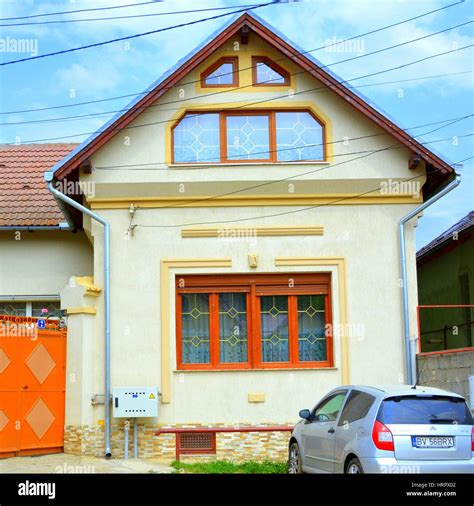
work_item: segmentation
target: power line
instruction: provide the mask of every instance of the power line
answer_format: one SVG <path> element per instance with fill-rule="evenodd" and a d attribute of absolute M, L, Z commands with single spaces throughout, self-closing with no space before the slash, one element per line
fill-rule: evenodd
<path fill-rule="evenodd" d="M 330 202 L 322 204 L 307 207 L 300 209 L 267 215 L 263 215 L 244 218 L 238 218 L 233 220 L 213 221 L 188 223 L 184 223 L 176 225 L 154 225 L 136 224 L 135 227 L 152 228 L 174 228 L 186 226 L 231 223 L 268 218 L 301 212 L 337 203 L 366 195 L 380 190 L 380 186 L 374 189 L 358 194 L 340 198 Z M 365 158 L 379 152 L 388 150 L 389 149 L 397 149 L 391 146 L 373 151 L 360 157 L 358 157 L 332 165 L 331 168 L 360 159 Z M 425 176 L 425 174 L 421 174 L 402 181 L 408 181 L 420 178 Z M 448 140 L 451 138 L 447 138 L 429 142 L 432 143 Z M 458 138 L 474 136 L 472 133 L 462 136 Z M 166 209 L 171 206 L 161 206 L 157 209 Z M 329 167 L 325 167 L 311 171 L 314 172 L 328 168 Z M 436 169 L 432 172 L 438 172 L 442 169 Z M 271 185 L 272 182 L 266 183 Z"/>
<path fill-rule="evenodd" d="M 43 119 L 20 122 L 8 122 L 0 123 L 0 126 L 4 126 L 24 124 L 36 124 L 52 122 L 58 122 L 74 120 L 101 116 L 104 115 L 109 115 L 120 112 L 126 112 L 128 109 L 123 109 L 119 110 L 99 112 L 65 117 Z M 363 84 L 355 86 L 349 87 L 356 90 L 360 88 L 385 85 L 390 84 L 399 84 L 403 83 L 445 77 L 465 75 L 465 74 L 474 73 L 474 69 L 466 71 L 442 74 L 427 76 L 422 76 L 413 78 L 398 80 L 379 82 Z M 176 109 L 161 109 L 161 112 L 168 112 Z M 148 107 L 155 107 L 153 104 Z M 201 95 L 200 98 L 207 95 Z M 247 101 L 251 101 L 254 99 L 250 99 Z"/>
<path fill-rule="evenodd" d="M 159 0 L 153 0 L 144 2 L 113 6 L 82 9 L 68 11 L 54 12 L 39 14 L 18 17 L 4 18 L 0 18 L 0 21 L 10 21 L 26 19 L 30 19 L 39 17 L 52 16 L 67 14 L 86 12 L 110 10 L 126 8 L 152 4 L 157 4 L 162 2 Z"/>
<path fill-rule="evenodd" d="M 403 68 L 437 57 L 473 47 L 474 43 L 469 45 L 465 46 L 422 58 L 411 62 L 387 69 L 368 74 L 347 80 L 338 82 L 334 87 L 359 79 L 365 78 Z M 29 143 L 53 141 L 54 140 L 74 138 L 80 136 L 98 134 L 102 131 L 99 130 L 94 132 L 85 132 L 66 136 L 62 136 L 24 141 L 22 143 L 24 144 Z M 168 122 L 172 120 L 164 120 L 162 121 L 152 122 L 145 124 L 114 128 L 117 132 L 123 130 L 136 128 Z M 328 88 L 332 89 L 334 85 L 329 85 L 293 93 L 293 96 L 303 93 L 307 93 L 312 91 L 325 90 Z M 270 102 L 287 96 L 288 95 L 283 95 L 257 101 L 250 104 L 246 104 L 245 107 L 249 105 L 256 105 L 262 103 Z M 240 109 L 244 106 L 234 106 L 236 107 L 225 108 L 226 111 Z"/>
<path fill-rule="evenodd" d="M 183 102 L 231 92 L 253 86 L 253 84 L 244 85 L 220 91 L 207 93 L 200 95 L 196 95 L 185 99 L 181 99 L 169 102 L 165 102 L 158 104 L 145 107 L 133 107 L 126 109 L 87 114 L 62 118 L 55 118 L 39 120 L 32 120 L 13 122 L 8 122 L 0 123 L 3 126 L 25 124 L 45 123 L 52 122 L 54 123 L 75 118 L 84 119 L 82 118 L 95 117 L 101 115 L 140 110 L 144 110 L 153 107 L 160 107 L 167 104 Z M 356 56 L 325 65 L 320 67 L 321 70 L 336 65 L 360 58 L 369 56 L 428 38 L 474 22 L 470 21 L 435 32 L 401 43 L 376 50 L 372 52 Z M 293 76 L 308 72 L 303 70 L 289 74 Z M 277 77 L 264 81 L 264 83 L 270 83 L 280 78 Z M 161 111 L 166 111 L 166 109 Z"/>
<path fill-rule="evenodd" d="M 159 206 L 160 209 L 179 207 L 200 202 L 214 200 L 218 198 L 226 197 L 257 188 L 277 183 L 279 183 L 325 170 L 332 169 L 337 166 L 380 152 L 403 147 L 398 144 L 392 144 L 392 145 L 376 150 L 366 150 L 349 153 L 344 153 L 336 156 L 347 156 L 357 154 L 363 154 L 363 156 L 349 160 L 346 160 L 338 163 L 296 174 L 283 178 L 265 182 L 250 186 L 234 191 L 203 198 L 189 200 L 181 203 L 173 204 L 166 206 Z M 457 119 L 446 125 L 445 125 L 430 131 L 417 136 L 427 135 L 457 122 L 461 119 Z M 423 144 L 435 143 L 452 139 L 452 137 L 427 142 Z M 472 136 L 473 134 L 469 134 L 467 135 L 457 137 L 462 138 Z M 305 160 L 310 162 L 313 160 Z"/>
<path fill-rule="evenodd" d="M 303 55 L 313 52 L 331 47 L 335 45 L 340 44 L 362 37 L 376 33 L 429 15 L 458 5 L 464 2 L 464 0 L 433 10 L 421 14 L 410 18 L 374 29 L 364 33 L 358 34 L 334 43 L 328 44 L 299 53 Z M 64 104 L 59 106 L 55 106 L 23 110 L 0 112 L 0 114 L 12 114 L 32 112 L 62 108 L 74 107 L 125 98 L 134 97 L 141 95 L 147 94 L 150 90 L 102 99 L 73 104 Z M 285 56 L 274 61 L 279 62 L 286 60 L 291 60 L 295 57 L 287 57 Z M 182 85 L 191 84 L 199 81 L 199 79 L 182 83 Z M 253 68 L 250 67 L 239 69 L 239 73 Z"/>
<path fill-rule="evenodd" d="M 203 22 L 221 18 L 242 12 L 245 12 L 250 9 L 245 8 L 226 13 L 217 15 L 171 26 L 141 33 L 100 42 L 77 47 L 59 51 L 24 58 L 0 63 L 0 66 L 4 66 L 28 61 L 35 60 L 57 55 L 69 53 L 101 46 L 113 43 L 137 38 L 170 30 L 193 25 Z M 281 3 L 276 0 L 273 0 L 264 4 L 260 4 L 252 10 L 267 6 L 272 4 Z"/>
<path fill-rule="evenodd" d="M 130 15 L 95 18 L 69 19 L 63 20 L 42 21 L 36 22 L 29 22 L 9 24 L 0 24 L 0 27 L 29 26 L 38 25 L 59 24 L 83 22 L 102 21 L 107 21 L 121 19 L 127 19 L 162 16 L 197 13 L 212 11 L 218 11 L 239 8 L 254 8 L 260 4 L 248 4 L 246 5 L 236 5 L 220 7 L 208 8 L 189 10 L 165 12 Z M 151 2 L 154 3 L 158 5 L 158 2 Z"/>
<path fill-rule="evenodd" d="M 388 135 L 386 132 L 379 133 L 356 137 L 342 139 L 335 141 L 312 144 L 307 144 L 304 146 L 296 147 L 271 149 L 264 151 L 251 153 L 254 155 L 276 153 L 323 146 L 332 145 L 365 139 Z M 135 170 L 150 171 L 154 171 L 158 170 L 169 171 L 169 165 L 163 162 L 152 162 L 143 164 L 127 164 L 103 166 L 94 166 L 94 170 L 127 170 L 133 166 Z M 428 126 L 438 125 L 442 123 L 449 123 L 431 131 L 416 135 L 414 137 L 431 134 L 433 132 L 474 116 L 474 114 L 448 119 L 441 121 L 428 123 L 404 129 L 404 131 L 421 128 Z M 215 170 L 215 167 L 204 167 L 200 166 L 194 167 L 184 167 L 178 169 L 179 171 L 188 170 Z M 332 155 L 332 157 L 345 156 L 362 153 L 360 151 L 351 153 L 343 153 Z M 299 162 L 302 160 L 288 161 L 283 160 L 276 163 L 286 163 L 291 164 L 295 162 Z M 219 163 L 209 159 L 198 163 Z M 235 159 L 236 163 L 241 162 L 246 163 L 245 159 Z M 153 167 L 148 166 L 153 165 Z"/>

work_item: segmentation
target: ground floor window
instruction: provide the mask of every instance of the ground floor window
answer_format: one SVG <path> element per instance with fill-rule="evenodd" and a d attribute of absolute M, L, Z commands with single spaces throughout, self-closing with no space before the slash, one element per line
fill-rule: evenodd
<path fill-rule="evenodd" d="M 55 300 L 44 300 L 22 301 L 0 301 L 0 315 L 21 316 L 41 318 L 60 318 L 65 315 L 65 311 L 60 309 L 60 299 Z"/>
<path fill-rule="evenodd" d="M 230 275 L 208 276 L 200 275 L 176 276 L 176 290 L 177 364 L 179 369 L 235 369 L 331 367 L 333 363 L 332 352 L 332 327 L 330 277 L 329 273 L 261 275 Z"/>

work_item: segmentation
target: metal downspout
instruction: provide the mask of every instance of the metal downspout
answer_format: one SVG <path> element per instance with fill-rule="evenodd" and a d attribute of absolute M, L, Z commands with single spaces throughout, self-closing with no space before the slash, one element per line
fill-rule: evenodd
<path fill-rule="evenodd" d="M 110 382 L 110 226 L 107 220 L 93 212 L 86 207 L 60 192 L 53 186 L 54 174 L 51 172 L 46 172 L 44 178 L 48 185 L 49 191 L 57 198 L 66 203 L 100 223 L 104 226 L 104 293 L 105 315 L 105 327 L 104 331 L 105 335 L 105 400 L 104 404 L 105 408 L 105 458 L 111 458 L 111 435 L 110 402 L 111 391 Z"/>
<path fill-rule="evenodd" d="M 410 339 L 410 329 L 408 297 L 407 275 L 406 256 L 405 233 L 405 224 L 414 217 L 437 201 L 460 184 L 461 179 L 460 175 L 456 175 L 456 178 L 441 191 L 400 219 L 399 225 L 399 241 L 401 269 L 403 301 L 404 330 L 406 365 L 406 372 L 407 384 L 413 384 L 416 373 L 414 369 L 416 363 L 413 359 L 415 353 Z"/>

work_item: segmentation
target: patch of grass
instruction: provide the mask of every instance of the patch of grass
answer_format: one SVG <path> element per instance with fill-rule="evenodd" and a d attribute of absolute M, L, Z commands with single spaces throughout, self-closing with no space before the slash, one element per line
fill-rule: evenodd
<path fill-rule="evenodd" d="M 178 461 L 173 461 L 171 466 L 178 472 L 197 474 L 286 474 L 288 467 L 286 462 L 262 461 L 263 462 L 252 461 L 248 461 L 241 463 L 235 463 L 227 461 L 212 461 L 196 463 L 185 463 Z"/>

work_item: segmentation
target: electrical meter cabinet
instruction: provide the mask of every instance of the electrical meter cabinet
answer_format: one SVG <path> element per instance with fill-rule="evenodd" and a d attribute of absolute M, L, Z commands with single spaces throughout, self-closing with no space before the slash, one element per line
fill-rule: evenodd
<path fill-rule="evenodd" d="M 158 417 L 158 391 L 157 387 L 116 387 L 112 389 L 113 405 L 113 417 L 135 418 L 148 417 Z"/>

